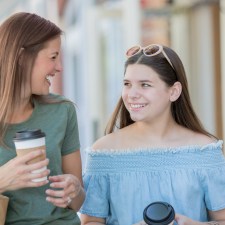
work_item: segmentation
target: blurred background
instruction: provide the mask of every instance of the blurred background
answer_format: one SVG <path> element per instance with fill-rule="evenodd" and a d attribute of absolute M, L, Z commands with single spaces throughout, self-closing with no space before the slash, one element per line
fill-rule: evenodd
<path fill-rule="evenodd" d="M 126 49 L 137 44 L 144 46 L 153 43 L 158 43 L 172 47 L 182 59 L 187 73 L 190 93 L 194 108 L 205 127 L 211 132 L 220 138 L 225 140 L 225 92 L 223 88 L 225 84 L 225 0 L 46 0 L 0 0 L 0 23 L 13 13 L 21 11 L 32 12 L 44 17 L 57 24 L 65 33 L 62 38 L 63 42 L 62 50 L 63 54 L 62 60 L 64 69 L 61 75 L 54 78 L 50 91 L 64 95 L 76 103 L 80 133 L 81 150 L 92 144 L 95 140 L 103 135 L 106 123 L 120 96 L 123 78 L 125 55 Z"/>

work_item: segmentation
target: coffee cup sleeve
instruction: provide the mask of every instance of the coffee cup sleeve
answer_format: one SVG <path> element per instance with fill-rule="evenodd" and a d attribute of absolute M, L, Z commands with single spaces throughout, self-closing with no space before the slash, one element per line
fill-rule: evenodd
<path fill-rule="evenodd" d="M 5 223 L 5 222 L 7 211 L 9 199 L 7 196 L 1 195 L 0 196 L 0 225 L 4 225 Z"/>

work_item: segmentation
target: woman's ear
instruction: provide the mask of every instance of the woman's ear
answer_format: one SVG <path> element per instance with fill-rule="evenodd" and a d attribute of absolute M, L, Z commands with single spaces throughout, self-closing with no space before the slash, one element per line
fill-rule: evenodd
<path fill-rule="evenodd" d="M 180 96 L 182 91 L 182 87 L 181 83 L 177 81 L 178 82 L 175 82 L 171 88 L 170 97 L 170 101 L 173 102 L 177 100 Z"/>

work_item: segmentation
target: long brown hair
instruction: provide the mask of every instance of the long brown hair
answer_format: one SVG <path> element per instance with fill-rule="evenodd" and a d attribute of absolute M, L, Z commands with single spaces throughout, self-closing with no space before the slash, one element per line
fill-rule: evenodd
<path fill-rule="evenodd" d="M 182 88 L 182 92 L 179 98 L 174 102 L 172 102 L 171 109 L 171 113 L 174 119 L 178 124 L 183 126 L 196 132 L 204 134 L 211 137 L 215 137 L 215 136 L 206 131 L 197 116 L 192 106 L 188 89 L 188 85 L 185 71 L 182 63 L 179 57 L 171 48 L 163 46 L 164 51 L 171 61 L 174 68 L 170 65 L 164 55 L 161 53 L 152 57 L 145 56 L 142 50 L 140 53 L 133 56 L 127 59 L 125 63 L 125 73 L 128 66 L 132 64 L 142 64 L 152 68 L 156 72 L 159 74 L 160 79 L 166 83 L 170 87 L 177 81 L 181 82 Z M 105 134 L 113 133 L 117 129 L 121 129 L 135 122 L 130 118 L 130 115 L 123 102 L 122 97 L 120 97 L 116 107 L 106 127 Z"/>
<path fill-rule="evenodd" d="M 8 126 L 6 122 L 10 119 L 10 115 L 15 111 L 15 107 L 20 104 L 26 82 L 30 80 L 33 64 L 39 51 L 43 49 L 48 41 L 62 35 L 62 30 L 52 22 L 35 14 L 22 12 L 14 14 L 3 22 L 0 27 L 0 110 L 0 145 L 4 145 L 4 136 Z M 48 97 L 38 96 L 40 101 L 44 102 L 49 101 Z M 31 98 L 36 98 L 37 96 L 31 96 Z"/>

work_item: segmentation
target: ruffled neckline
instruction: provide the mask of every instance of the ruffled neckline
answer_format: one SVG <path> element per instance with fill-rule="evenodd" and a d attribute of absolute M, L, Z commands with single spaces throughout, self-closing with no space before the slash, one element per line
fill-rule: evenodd
<path fill-rule="evenodd" d="M 117 155 L 136 154 L 142 153 L 153 154 L 175 153 L 192 152 L 200 151 L 209 150 L 215 150 L 219 148 L 220 149 L 222 148 L 223 142 L 222 140 L 216 140 L 218 141 L 214 142 L 204 145 L 190 145 L 174 147 L 149 147 L 137 148 L 117 149 L 94 149 L 91 147 L 87 147 L 85 150 L 85 152 L 91 155 Z"/>

